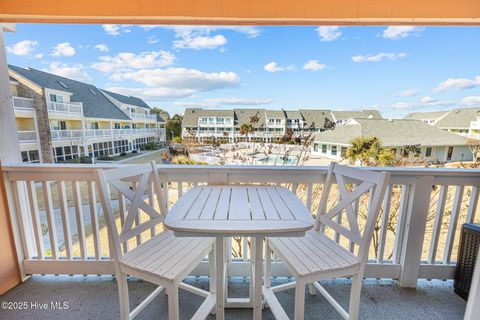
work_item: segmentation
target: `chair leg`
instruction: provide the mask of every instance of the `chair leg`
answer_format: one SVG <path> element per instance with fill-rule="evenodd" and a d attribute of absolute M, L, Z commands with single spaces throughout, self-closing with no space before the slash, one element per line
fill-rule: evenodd
<path fill-rule="evenodd" d="M 129 320 L 129 312 L 130 314 L 129 305 L 128 287 L 127 276 L 121 272 L 116 275 L 119 295 L 120 317 L 121 320 Z"/>
<path fill-rule="evenodd" d="M 179 303 L 178 286 L 177 284 L 173 284 L 169 289 L 168 300 L 168 319 L 171 320 L 179 320 Z"/>
<path fill-rule="evenodd" d="M 271 269 L 272 261 L 271 263 L 272 256 L 272 252 L 268 245 L 268 240 L 266 240 L 266 248 L 265 267 L 265 286 L 266 288 L 270 288 L 271 286 Z"/>
<path fill-rule="evenodd" d="M 302 280 L 297 278 L 296 280 L 295 291 L 295 314 L 294 319 L 297 320 L 303 320 L 304 318 L 305 295 L 305 282 Z"/>
<path fill-rule="evenodd" d="M 352 277 L 352 284 L 350 296 L 349 313 L 349 320 L 357 320 L 359 316 L 359 308 L 361 292 L 362 284 L 362 279 L 359 275 L 355 275 L 357 276 Z"/>
<path fill-rule="evenodd" d="M 216 291 L 216 280 L 217 282 L 216 275 L 216 268 L 215 270 L 216 263 L 214 250 L 212 250 L 209 254 L 209 289 L 210 293 L 215 293 Z M 210 314 L 215 315 L 216 313 L 216 308 L 213 308 L 210 313 Z"/>

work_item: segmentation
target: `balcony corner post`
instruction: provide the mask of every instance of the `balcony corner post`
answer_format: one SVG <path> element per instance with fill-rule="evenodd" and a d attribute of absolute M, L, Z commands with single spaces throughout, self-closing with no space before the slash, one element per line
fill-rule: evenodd
<path fill-rule="evenodd" d="M 399 281 L 401 287 L 415 288 L 419 276 L 422 250 L 425 234 L 431 194 L 434 183 L 433 176 L 417 176 L 414 183 L 411 188 L 408 200 L 407 214 L 401 255 L 401 271 Z"/>

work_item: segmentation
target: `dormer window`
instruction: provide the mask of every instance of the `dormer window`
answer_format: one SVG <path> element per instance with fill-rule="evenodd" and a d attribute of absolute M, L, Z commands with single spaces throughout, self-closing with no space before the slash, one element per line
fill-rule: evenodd
<path fill-rule="evenodd" d="M 54 94 L 49 94 L 49 101 L 53 102 L 62 103 L 64 102 L 63 96 Z"/>

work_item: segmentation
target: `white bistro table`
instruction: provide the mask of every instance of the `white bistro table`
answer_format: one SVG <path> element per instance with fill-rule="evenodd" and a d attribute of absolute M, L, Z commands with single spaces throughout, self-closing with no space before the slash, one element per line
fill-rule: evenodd
<path fill-rule="evenodd" d="M 178 236 L 216 237 L 216 263 L 217 277 L 215 286 L 216 302 L 216 320 L 224 320 L 224 307 L 239 307 L 241 303 L 236 299 L 234 304 L 227 296 L 225 292 L 226 267 L 225 258 L 225 239 L 233 236 L 252 237 L 252 281 L 253 287 L 250 297 L 246 302 L 248 307 L 253 308 L 253 319 L 260 320 L 262 315 L 262 293 L 263 241 L 265 237 L 283 237 L 304 236 L 306 231 L 313 227 L 314 221 L 309 211 L 295 195 L 285 188 L 276 186 L 233 185 L 222 185 L 218 186 L 200 186 L 192 188 L 182 196 L 170 210 L 165 220 L 165 226 Z"/>

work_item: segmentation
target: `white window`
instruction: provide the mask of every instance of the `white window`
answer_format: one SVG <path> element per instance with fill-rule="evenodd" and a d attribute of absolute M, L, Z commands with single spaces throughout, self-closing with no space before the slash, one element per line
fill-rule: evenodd
<path fill-rule="evenodd" d="M 49 94 L 49 101 L 53 102 L 62 103 L 64 102 L 63 96 L 55 94 Z"/>

